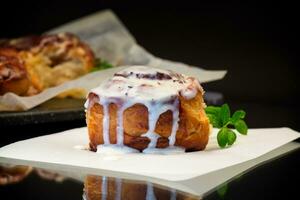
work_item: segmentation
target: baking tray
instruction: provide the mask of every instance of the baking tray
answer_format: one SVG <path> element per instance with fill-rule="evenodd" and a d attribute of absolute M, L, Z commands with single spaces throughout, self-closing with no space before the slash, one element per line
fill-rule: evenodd
<path fill-rule="evenodd" d="M 69 121 L 84 119 L 85 117 L 84 106 L 85 99 L 73 99 L 69 98 L 63 99 L 54 98 L 34 108 L 27 111 L 11 112 L 0 112 L 0 127 L 7 126 L 35 124 L 46 123 L 56 122 Z"/>

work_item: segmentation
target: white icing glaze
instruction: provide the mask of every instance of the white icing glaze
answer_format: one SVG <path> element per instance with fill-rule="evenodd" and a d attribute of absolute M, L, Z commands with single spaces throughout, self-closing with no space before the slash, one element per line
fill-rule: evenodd
<path fill-rule="evenodd" d="M 176 139 L 176 133 L 178 128 L 179 116 L 179 108 L 178 110 L 179 105 L 179 101 L 177 98 L 174 102 L 172 111 L 173 115 L 172 114 L 173 118 L 173 121 L 171 134 L 168 139 L 169 139 L 169 144 L 170 146 L 174 146 Z"/>
<path fill-rule="evenodd" d="M 127 147 L 129 146 L 121 145 L 110 144 L 108 145 L 98 145 L 97 148 L 97 153 L 108 155 L 117 155 L 131 153 L 138 153 L 139 151 L 133 148 Z"/>
<path fill-rule="evenodd" d="M 179 114 L 179 95 L 186 99 L 191 99 L 195 97 L 198 91 L 203 93 L 203 90 L 198 81 L 194 78 L 190 77 L 170 71 L 142 66 L 133 66 L 116 73 L 113 77 L 104 82 L 98 87 L 90 91 L 100 97 L 99 103 L 103 106 L 103 136 L 104 144 L 106 145 L 110 144 L 109 137 L 109 104 L 113 103 L 118 106 L 117 117 L 117 145 L 123 146 L 124 137 L 123 118 L 123 112 L 128 108 L 139 103 L 146 106 L 149 114 L 148 119 L 148 131 L 141 136 L 149 137 L 150 141 L 148 148 L 145 152 L 153 152 L 152 149 L 156 147 L 157 141 L 160 136 L 155 133 L 156 122 L 161 114 L 169 110 L 172 111 L 173 120 L 172 129 L 169 139 L 169 146 L 174 146 L 176 141 L 176 133 L 178 128 Z M 87 109 L 90 103 L 88 100 L 85 105 Z M 125 147 L 120 149 L 127 151 Z"/>
<path fill-rule="evenodd" d="M 173 146 L 168 146 L 170 147 L 162 148 L 147 148 L 143 150 L 143 153 L 148 154 L 156 154 L 167 155 L 176 154 L 185 153 L 185 149 L 181 147 Z"/>
<path fill-rule="evenodd" d="M 150 143 L 148 144 L 148 148 L 155 148 L 156 146 L 157 141 L 160 136 L 159 135 L 155 133 L 156 122 L 158 121 L 160 115 L 165 112 L 169 110 L 173 111 L 174 110 L 179 110 L 175 108 L 174 109 L 174 105 L 166 105 L 159 103 L 156 104 L 151 106 L 152 105 L 147 105 L 149 118 L 148 121 L 148 129 L 147 133 L 146 133 L 141 136 L 145 136 L 149 138 L 150 138 Z M 172 124 L 175 126 L 174 124 L 178 124 L 178 120 Z M 177 128 L 175 131 L 175 135 L 177 130 Z M 176 118 L 178 119 L 178 117 Z M 174 133 L 173 134 L 174 136 Z"/>
<path fill-rule="evenodd" d="M 110 144 L 109 135 L 109 103 L 107 103 L 105 98 L 101 98 L 100 101 L 100 103 L 103 107 L 103 123 L 102 121 L 103 125 L 103 136 L 104 144 Z"/>
<path fill-rule="evenodd" d="M 123 107 L 119 107 L 117 113 L 117 144 L 119 145 L 123 145 L 124 136 L 123 131 L 123 113 L 126 107 L 122 106 Z"/>
<path fill-rule="evenodd" d="M 90 103 L 89 99 L 87 98 L 86 102 L 84 103 L 84 107 L 87 109 Z"/>
<path fill-rule="evenodd" d="M 82 198 L 84 199 L 82 200 L 87 200 L 86 192 L 83 192 Z"/>

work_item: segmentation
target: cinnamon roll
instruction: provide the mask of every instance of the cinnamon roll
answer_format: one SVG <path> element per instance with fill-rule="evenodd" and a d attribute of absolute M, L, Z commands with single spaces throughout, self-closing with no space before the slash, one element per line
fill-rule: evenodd
<path fill-rule="evenodd" d="M 163 149 L 167 151 L 176 147 L 180 147 L 186 151 L 191 151 L 204 150 L 207 144 L 211 127 L 204 110 L 205 104 L 203 98 L 204 92 L 197 79 L 170 71 L 142 66 L 133 66 L 119 72 L 112 77 L 90 92 L 86 104 L 86 119 L 89 133 L 90 149 L 97 152 L 97 146 L 104 147 L 113 144 L 120 147 L 129 147 L 147 153 L 154 153 Z"/>

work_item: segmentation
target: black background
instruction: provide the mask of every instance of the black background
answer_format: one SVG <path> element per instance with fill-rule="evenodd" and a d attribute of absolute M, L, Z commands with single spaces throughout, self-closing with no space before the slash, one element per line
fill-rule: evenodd
<path fill-rule="evenodd" d="M 266 4 L 253 2 L 249 4 L 233 3 L 216 4 L 204 2 L 181 1 L 176 3 L 175 1 L 125 1 L 92 0 L 80 1 L 54 1 L 46 0 L 37 2 L 30 1 L 22 2 L 7 2 L 1 6 L 0 18 L 1 22 L 0 38 L 21 36 L 31 34 L 38 34 L 74 19 L 108 8 L 114 11 L 140 44 L 156 56 L 210 69 L 227 69 L 228 73 L 224 80 L 203 85 L 205 90 L 222 92 L 227 102 L 234 108 L 244 107 L 248 114 L 248 122 L 250 127 L 271 127 L 288 126 L 300 131 L 299 114 L 299 67 L 297 66 L 298 46 L 296 45 L 298 38 L 296 31 L 298 24 L 298 17 L 296 5 L 287 3 L 271 3 Z"/>

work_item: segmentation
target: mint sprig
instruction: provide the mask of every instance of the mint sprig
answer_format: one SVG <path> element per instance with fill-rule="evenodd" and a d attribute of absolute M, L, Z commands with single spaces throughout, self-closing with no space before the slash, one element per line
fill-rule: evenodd
<path fill-rule="evenodd" d="M 248 129 L 248 127 L 244 119 L 246 115 L 245 111 L 241 110 L 238 110 L 234 112 L 232 116 L 228 104 L 224 104 L 220 107 L 210 106 L 205 107 L 205 111 L 213 127 L 218 128 L 220 129 L 217 135 L 217 140 L 220 147 L 222 148 L 233 145 L 236 140 L 236 131 L 238 132 L 243 135 L 247 135 Z M 234 130 L 235 128 L 236 130 L 235 132 Z"/>
<path fill-rule="evenodd" d="M 95 61 L 95 65 L 94 66 L 91 70 L 90 72 L 93 72 L 101 70 L 108 69 L 114 67 L 112 64 L 105 60 L 97 58 Z"/>

